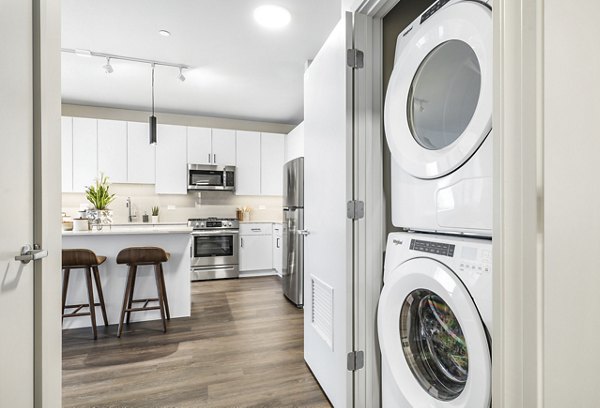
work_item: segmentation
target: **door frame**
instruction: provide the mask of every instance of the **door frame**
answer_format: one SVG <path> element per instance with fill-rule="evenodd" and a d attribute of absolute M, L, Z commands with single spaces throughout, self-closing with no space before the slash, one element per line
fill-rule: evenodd
<path fill-rule="evenodd" d="M 62 245 L 60 215 L 61 209 L 61 81 L 60 39 L 61 35 L 61 0 L 33 0 L 33 19 L 32 23 L 33 39 L 33 118 L 34 208 L 34 242 L 44 249 L 48 251 L 48 257 L 34 264 L 34 407 L 58 407 L 62 405 L 62 366 L 61 287 L 61 255 Z"/>

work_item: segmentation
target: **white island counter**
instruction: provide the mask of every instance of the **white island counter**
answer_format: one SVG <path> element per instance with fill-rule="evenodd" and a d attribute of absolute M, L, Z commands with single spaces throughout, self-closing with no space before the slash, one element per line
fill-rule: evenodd
<path fill-rule="evenodd" d="M 63 248 L 68 249 L 85 248 L 107 257 L 106 262 L 99 267 L 109 324 L 113 325 L 118 324 L 125 288 L 128 266 L 116 264 L 116 256 L 122 248 L 140 246 L 153 246 L 160 247 L 171 254 L 170 260 L 163 264 L 166 289 L 170 308 L 171 318 L 190 316 L 191 305 L 190 284 L 190 228 L 183 225 L 134 225 L 105 227 L 100 231 L 81 231 L 63 232 Z M 156 286 L 151 265 L 138 268 L 134 298 L 156 297 Z M 72 270 L 70 277 L 67 304 L 87 303 L 87 294 L 83 270 Z M 91 324 L 89 316 L 72 318 L 64 318 L 63 328 L 89 327 Z M 160 311 L 153 311 L 132 313 L 130 321 L 160 320 Z M 97 323 L 100 328 L 103 324 L 100 309 L 97 308 Z"/>

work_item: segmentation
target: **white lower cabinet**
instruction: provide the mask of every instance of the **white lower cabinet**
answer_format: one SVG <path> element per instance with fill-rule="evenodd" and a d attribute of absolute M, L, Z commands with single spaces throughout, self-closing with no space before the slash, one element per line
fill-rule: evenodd
<path fill-rule="evenodd" d="M 283 253 L 282 246 L 282 224 L 274 224 L 273 227 L 272 245 L 273 257 L 273 268 L 279 276 L 282 276 Z"/>
<path fill-rule="evenodd" d="M 240 225 L 240 240 L 239 263 L 240 272 L 267 271 L 272 271 L 273 267 L 273 247 L 272 228 L 270 223 L 257 223 L 255 224 L 244 224 Z"/>

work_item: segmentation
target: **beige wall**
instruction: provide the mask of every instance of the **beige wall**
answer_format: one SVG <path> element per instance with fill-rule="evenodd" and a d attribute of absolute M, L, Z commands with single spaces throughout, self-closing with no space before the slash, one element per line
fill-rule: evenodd
<path fill-rule="evenodd" d="M 279 133 L 289 133 L 295 125 L 252 121 L 227 118 L 212 117 L 189 115 L 164 113 L 156 112 L 156 115 L 158 123 L 175 125 L 217 128 L 241 130 L 256 131 Z M 85 117 L 101 119 L 147 122 L 149 117 L 149 112 L 143 111 L 81 105 L 66 104 L 62 103 L 62 116 Z"/>

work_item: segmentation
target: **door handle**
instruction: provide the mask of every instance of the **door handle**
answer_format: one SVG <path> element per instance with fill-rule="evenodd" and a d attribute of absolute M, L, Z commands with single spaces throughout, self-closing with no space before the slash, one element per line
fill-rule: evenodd
<path fill-rule="evenodd" d="M 37 244 L 33 246 L 27 244 L 22 247 L 20 256 L 15 256 L 15 260 L 24 263 L 22 264 L 27 264 L 32 261 L 38 260 L 44 258 L 48 256 L 48 251 L 39 249 L 39 247 Z"/>
<path fill-rule="evenodd" d="M 310 234 L 309 230 L 303 229 L 301 230 L 297 230 L 297 233 L 300 235 L 304 236 L 308 236 Z"/>

